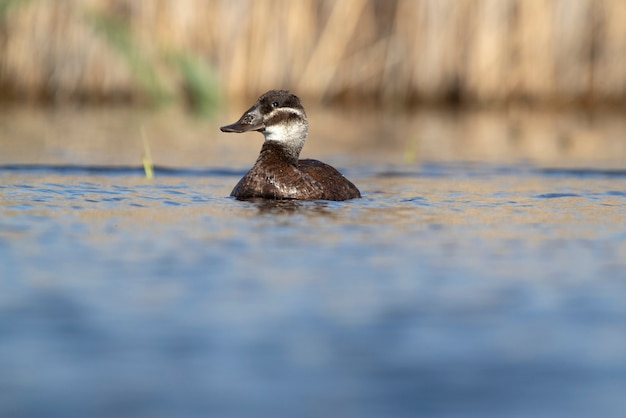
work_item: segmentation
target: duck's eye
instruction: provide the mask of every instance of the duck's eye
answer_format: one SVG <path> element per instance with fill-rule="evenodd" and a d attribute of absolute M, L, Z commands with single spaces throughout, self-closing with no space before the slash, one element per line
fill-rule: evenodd
<path fill-rule="evenodd" d="M 279 103 L 275 101 L 274 103 L 273 101 L 272 105 L 271 103 L 272 107 L 277 108 L 279 105 Z"/>

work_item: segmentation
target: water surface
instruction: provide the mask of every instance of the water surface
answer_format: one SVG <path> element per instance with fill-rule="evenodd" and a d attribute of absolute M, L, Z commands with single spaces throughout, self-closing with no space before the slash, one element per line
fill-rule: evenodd
<path fill-rule="evenodd" d="M 415 136 L 394 132 L 380 139 L 390 126 L 417 124 L 412 118 L 375 120 L 366 129 L 379 139 L 338 126 L 339 138 L 318 129 L 321 144 L 312 145 L 307 157 L 322 157 L 338 167 L 363 190 L 363 199 L 345 202 L 240 202 L 227 195 L 254 159 L 261 141 L 253 136 L 221 137 L 209 123 L 166 115 L 112 116 L 108 113 L 37 114 L 32 122 L 48 129 L 19 126 L 21 112 L 1 121 L 0 190 L 0 415 L 16 417 L 62 416 L 83 417 L 245 417 L 249 416 L 412 417 L 553 417 L 622 416 L 626 406 L 626 206 L 626 168 L 618 120 L 579 123 L 578 117 L 554 118 L 554 128 L 541 131 L 530 119 L 518 120 L 442 115 L 422 118 Z M 142 154 L 140 127 L 152 142 L 156 178 L 147 181 L 138 162 Z M 544 154 L 536 150 L 537 137 L 519 134 L 519 130 L 544 133 Z"/>

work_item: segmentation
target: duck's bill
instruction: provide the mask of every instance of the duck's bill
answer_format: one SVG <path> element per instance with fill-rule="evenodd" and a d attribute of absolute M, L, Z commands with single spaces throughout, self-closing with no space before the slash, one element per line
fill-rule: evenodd
<path fill-rule="evenodd" d="M 219 129 L 223 132 L 231 132 L 240 133 L 250 131 L 260 131 L 264 130 L 265 126 L 262 121 L 262 117 L 257 107 L 253 107 L 246 112 L 245 112 L 239 120 L 229 125 L 223 126 Z"/>
<path fill-rule="evenodd" d="M 256 130 L 261 132 L 264 128 L 264 124 L 256 125 L 243 124 L 238 121 L 232 124 L 220 127 L 221 132 L 230 132 L 239 133 Z"/>

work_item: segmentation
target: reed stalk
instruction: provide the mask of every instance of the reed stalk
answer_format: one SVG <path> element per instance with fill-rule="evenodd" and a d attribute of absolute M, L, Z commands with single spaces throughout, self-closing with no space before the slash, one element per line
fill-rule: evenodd
<path fill-rule="evenodd" d="M 51 2 L 44 0 L 0 0 L 0 97 L 6 99 L 97 100 L 131 99 L 158 102 L 171 98 L 187 101 L 204 112 L 214 108 L 218 96 L 251 98 L 270 88 L 290 88 L 310 100 L 368 99 L 384 103 L 408 104 L 423 101 L 497 103 L 512 101 L 560 103 L 626 103 L 626 1 L 620 0 L 268 0 L 68 0 Z"/>

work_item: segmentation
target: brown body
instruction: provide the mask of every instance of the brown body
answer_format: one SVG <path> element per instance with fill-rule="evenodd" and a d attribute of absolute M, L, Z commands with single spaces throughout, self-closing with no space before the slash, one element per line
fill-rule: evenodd
<path fill-rule="evenodd" d="M 361 197 L 359 190 L 333 167 L 319 161 L 310 159 L 292 161 L 286 156 L 281 147 L 271 143 L 265 143 L 255 164 L 252 168 L 238 183 L 231 192 L 231 196 L 241 199 L 261 198 L 272 199 L 321 200 L 333 200 L 339 201 Z"/>
<path fill-rule="evenodd" d="M 298 97 L 284 90 L 271 90 L 261 96 L 249 110 L 245 112 L 237 122 L 220 128 L 224 132 L 237 132 L 259 131 L 264 135 L 265 141 L 255 165 L 239 182 L 230 195 L 240 199 L 264 198 L 269 199 L 320 200 L 340 201 L 361 197 L 359 190 L 333 167 L 316 160 L 299 160 L 299 155 L 308 134 L 308 123 L 306 115 Z"/>

